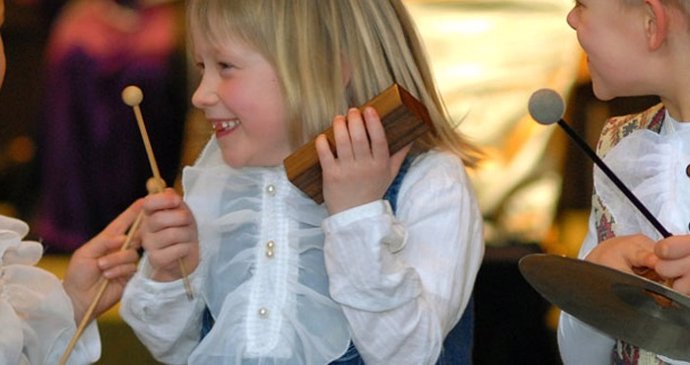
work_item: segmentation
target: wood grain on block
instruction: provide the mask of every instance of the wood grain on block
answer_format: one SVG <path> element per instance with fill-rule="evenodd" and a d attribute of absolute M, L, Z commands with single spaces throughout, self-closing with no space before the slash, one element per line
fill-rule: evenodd
<path fill-rule="evenodd" d="M 419 137 L 430 131 L 434 130 L 426 107 L 408 92 L 395 83 L 390 87 L 359 108 L 361 109 L 370 106 L 377 110 L 383 124 L 387 139 L 390 153 L 393 154 Z M 315 139 L 313 139 L 283 160 L 288 179 L 296 186 L 319 204 L 323 203 L 322 186 L 322 172 L 315 146 Z M 335 154 L 335 145 L 332 127 L 323 132 L 328 139 L 331 149 Z"/>

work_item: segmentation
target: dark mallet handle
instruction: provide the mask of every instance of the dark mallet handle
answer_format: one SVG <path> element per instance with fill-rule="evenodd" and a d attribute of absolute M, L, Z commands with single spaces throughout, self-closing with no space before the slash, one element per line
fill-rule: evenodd
<path fill-rule="evenodd" d="M 592 160 L 608 177 L 658 231 L 664 238 L 670 237 L 672 235 L 651 213 L 644 205 L 625 185 L 605 163 L 599 157 L 579 135 L 562 119 L 559 119 L 558 124 L 568 135 Z"/>

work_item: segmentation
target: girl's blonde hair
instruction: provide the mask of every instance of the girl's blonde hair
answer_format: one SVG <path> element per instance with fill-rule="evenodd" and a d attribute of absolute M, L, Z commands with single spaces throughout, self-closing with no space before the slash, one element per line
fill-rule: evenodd
<path fill-rule="evenodd" d="M 296 148 L 327 128 L 336 114 L 344 114 L 349 107 L 360 106 L 395 82 L 410 92 L 426 105 L 436 129 L 436 135 L 429 134 L 419 139 L 415 145 L 422 150 L 437 148 L 457 153 L 468 166 L 474 166 L 480 152 L 458 133 L 447 112 L 435 85 L 422 44 L 409 14 L 400 0 L 189 0 L 187 12 L 189 29 L 208 38 L 214 45 L 221 46 L 228 37 L 254 47 L 273 65 L 282 84 L 290 126 L 291 140 Z"/>

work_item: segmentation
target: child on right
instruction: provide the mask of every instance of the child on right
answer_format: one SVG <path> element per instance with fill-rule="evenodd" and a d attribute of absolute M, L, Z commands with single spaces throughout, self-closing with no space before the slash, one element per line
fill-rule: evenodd
<path fill-rule="evenodd" d="M 672 279 L 674 289 L 686 295 L 690 293 L 690 0 L 579 0 L 567 17 L 568 24 L 577 32 L 578 40 L 586 52 L 595 95 L 602 100 L 628 96 L 655 95 L 660 97 L 661 103 L 639 114 L 610 118 L 603 128 L 596 152 L 673 236 L 664 239 L 602 172 L 594 170 L 594 189 L 588 234 L 581 248 L 579 258 L 630 273 L 637 268 L 652 269 L 664 279 Z M 638 365 L 687 364 L 631 345 L 592 328 L 566 313 L 562 313 L 559 324 L 558 337 L 562 359 L 565 365 L 594 364 Z"/>

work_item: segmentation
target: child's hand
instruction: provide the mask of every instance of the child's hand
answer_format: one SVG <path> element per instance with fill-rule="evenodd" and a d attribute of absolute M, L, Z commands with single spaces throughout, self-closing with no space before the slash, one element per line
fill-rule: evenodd
<path fill-rule="evenodd" d="M 146 251 L 149 262 L 153 268 L 152 279 L 158 281 L 174 281 L 183 277 L 178 260 L 182 260 L 183 264 L 190 274 L 195 270 L 199 261 L 198 235 L 196 223 L 193 214 L 181 197 L 173 189 L 167 188 L 163 192 L 147 196 L 144 201 L 144 218 L 141 229 L 142 245 Z"/>
<path fill-rule="evenodd" d="M 101 232 L 74 252 L 69 262 L 63 283 L 63 287 L 70 298 L 74 308 L 76 324 L 80 323 L 89 306 L 99 290 L 101 276 L 111 280 L 94 311 L 94 319 L 119 301 L 126 283 L 137 270 L 138 255 L 136 251 L 140 243 L 137 236 L 130 243 L 129 249 L 122 251 L 120 250 L 126 239 L 126 233 L 141 210 L 142 200 L 138 200 L 114 220 Z"/>
<path fill-rule="evenodd" d="M 595 246 L 585 258 L 585 260 L 602 265 L 606 266 L 628 273 L 634 274 L 633 268 L 654 268 L 657 260 L 654 250 L 655 242 L 651 239 L 643 235 L 639 235 L 624 236 L 616 237 L 602 242 Z"/>
<path fill-rule="evenodd" d="M 333 126 L 336 151 L 336 156 L 330 151 L 326 137 L 321 134 L 316 141 L 316 147 L 323 173 L 323 193 L 327 208 L 331 215 L 357 206 L 381 199 L 397 174 L 410 146 L 405 147 L 392 156 L 390 155 L 384 129 L 377 113 L 373 108 L 369 107 L 364 110 L 364 121 L 360 110 L 353 108 L 349 110 L 347 117 L 341 116 L 334 117 Z"/>
<path fill-rule="evenodd" d="M 690 296 L 690 235 L 680 235 L 678 236 L 673 236 L 660 240 L 655 246 L 655 252 L 659 259 L 656 264 L 655 269 L 662 277 L 674 279 L 673 284 L 673 289 Z"/>

